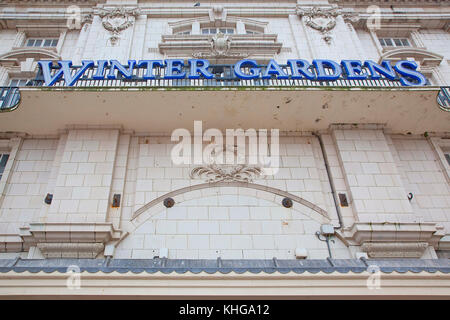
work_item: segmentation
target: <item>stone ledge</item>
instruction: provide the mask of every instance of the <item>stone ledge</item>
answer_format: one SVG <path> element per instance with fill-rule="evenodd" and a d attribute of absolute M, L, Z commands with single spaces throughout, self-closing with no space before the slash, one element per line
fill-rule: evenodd
<path fill-rule="evenodd" d="M 443 228 L 433 223 L 392 223 L 388 222 L 380 223 L 376 222 L 372 223 L 364 223 L 356 222 L 349 229 L 343 230 L 344 238 L 356 245 L 360 245 L 362 251 L 367 253 L 370 258 L 421 258 L 428 246 L 437 248 L 440 238 L 444 236 Z"/>
<path fill-rule="evenodd" d="M 98 242 L 105 243 L 113 239 L 117 239 L 120 235 L 120 231 L 114 230 L 112 223 L 30 223 L 28 227 L 24 227 L 20 229 L 20 235 L 26 243 L 52 242 L 87 243 L 91 243 Z"/>
<path fill-rule="evenodd" d="M 447 236 L 442 237 L 438 243 L 438 250 L 450 250 L 450 235 L 445 235 Z"/>
<path fill-rule="evenodd" d="M 352 241 L 357 245 L 367 242 L 426 242 L 432 245 L 436 242 L 436 236 L 440 237 L 445 234 L 440 235 L 440 228 L 434 223 L 416 223 L 378 222 L 366 223 L 356 222 L 349 228 L 343 231 L 344 236 L 347 240 Z"/>
<path fill-rule="evenodd" d="M 104 244 L 121 238 L 122 231 L 114 229 L 112 223 L 30 223 L 29 226 L 20 228 L 19 234 L 0 235 L 0 252 L 15 252 L 28 251 L 30 247 L 39 247 L 45 256 L 47 251 L 51 257 L 81 257 L 90 258 L 96 252 L 94 258 L 104 248 Z"/>
<path fill-rule="evenodd" d="M 23 251 L 23 244 L 22 240 L 18 235 L 4 234 L 0 234 L 0 252 L 19 252 Z"/>

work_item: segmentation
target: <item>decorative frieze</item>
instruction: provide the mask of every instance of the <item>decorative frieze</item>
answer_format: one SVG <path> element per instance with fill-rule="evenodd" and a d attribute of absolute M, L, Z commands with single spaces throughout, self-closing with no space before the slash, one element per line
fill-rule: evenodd
<path fill-rule="evenodd" d="M 231 48 L 232 38 L 229 36 L 222 33 L 217 33 L 219 34 L 214 35 L 210 41 L 210 50 L 207 52 L 195 52 L 191 55 L 196 58 L 212 58 L 210 57 L 217 58 L 228 57 L 243 58 L 248 56 L 248 53 L 240 52 L 231 52 Z"/>
<path fill-rule="evenodd" d="M 92 259 L 96 258 L 99 253 L 103 251 L 104 247 L 103 243 L 38 243 L 37 246 L 45 258 L 87 258 Z"/>
<path fill-rule="evenodd" d="M 255 59 L 265 59 L 272 58 L 279 53 L 282 47 L 281 43 L 277 41 L 277 35 L 273 34 L 264 34 L 252 35 L 236 34 L 230 35 L 218 34 L 213 36 L 209 35 L 192 35 L 188 36 L 178 35 L 162 35 L 162 42 L 158 45 L 160 53 L 170 58 L 184 58 L 188 57 L 203 58 L 213 58 L 228 59 L 232 62 L 239 58 L 251 57 Z"/>
<path fill-rule="evenodd" d="M 255 178 L 261 175 L 262 171 L 260 167 L 252 167 L 244 165 L 230 166 L 224 165 L 210 164 L 212 165 L 196 167 L 191 171 L 190 176 L 193 179 L 197 178 L 204 179 L 208 182 L 230 181 L 251 182 Z"/>
<path fill-rule="evenodd" d="M 384 242 L 368 242 L 361 245 L 361 250 L 367 253 L 370 258 L 421 258 L 429 244 L 425 242 L 415 242 L 411 243 L 407 242 L 400 243 Z"/>

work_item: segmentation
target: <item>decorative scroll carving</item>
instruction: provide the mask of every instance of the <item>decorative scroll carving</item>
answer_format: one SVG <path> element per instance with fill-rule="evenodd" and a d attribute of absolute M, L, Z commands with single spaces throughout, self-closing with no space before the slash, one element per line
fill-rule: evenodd
<path fill-rule="evenodd" d="M 134 24 L 135 18 L 140 12 L 138 8 L 128 8 L 119 7 L 107 10 L 105 9 L 99 9 L 98 14 L 102 19 L 102 24 L 105 29 L 111 32 L 110 41 L 112 45 L 116 44 L 119 38 L 120 32 L 128 28 Z"/>
<path fill-rule="evenodd" d="M 93 15 L 91 14 L 87 14 L 83 16 L 82 21 L 82 25 L 83 27 L 88 24 L 92 24 L 93 20 Z"/>
<path fill-rule="evenodd" d="M 251 167 L 246 165 L 228 166 L 226 165 L 220 166 L 216 164 L 210 164 L 212 165 L 196 167 L 191 171 L 190 176 L 192 179 L 199 178 L 204 179 L 208 182 L 230 181 L 249 182 L 253 181 L 254 178 L 261 175 L 262 171 L 260 167 Z"/>
<path fill-rule="evenodd" d="M 332 38 L 329 32 L 336 26 L 336 17 L 341 14 L 341 10 L 337 8 L 325 8 L 319 7 L 305 8 L 297 7 L 297 15 L 305 20 L 306 25 L 322 33 L 324 41 L 329 44 Z"/>
<path fill-rule="evenodd" d="M 342 13 L 342 16 L 345 22 L 348 23 L 353 24 L 359 21 L 360 20 L 360 16 L 357 14 L 352 12 L 348 12 L 346 13 Z"/>

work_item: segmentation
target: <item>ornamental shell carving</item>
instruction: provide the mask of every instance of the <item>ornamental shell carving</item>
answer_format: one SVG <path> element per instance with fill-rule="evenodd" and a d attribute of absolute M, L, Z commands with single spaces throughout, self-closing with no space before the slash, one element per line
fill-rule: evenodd
<path fill-rule="evenodd" d="M 250 167 L 246 165 L 228 166 L 219 166 L 215 164 L 210 164 L 212 165 L 197 167 L 191 171 L 190 176 L 193 179 L 197 178 L 204 179 L 208 182 L 228 181 L 251 182 L 255 177 L 260 176 L 262 172 L 261 168 L 257 167 Z"/>
<path fill-rule="evenodd" d="M 118 7 L 116 8 L 107 10 L 105 9 L 99 9 L 98 14 L 102 19 L 102 24 L 105 29 L 109 31 L 115 35 L 117 35 L 122 31 L 133 25 L 135 18 L 139 13 L 139 8 L 128 8 Z"/>
<path fill-rule="evenodd" d="M 213 57 L 217 58 L 224 57 L 234 57 L 238 58 L 247 57 L 249 54 L 241 53 L 234 53 L 230 52 L 232 40 L 229 36 L 219 32 L 212 37 L 210 41 L 210 45 L 211 51 L 209 52 L 196 52 L 192 54 L 193 57 L 198 58 L 208 58 Z"/>
<path fill-rule="evenodd" d="M 219 32 L 219 33 L 214 36 L 211 40 L 211 51 L 217 55 L 223 55 L 227 53 L 230 49 L 231 45 L 231 38 L 224 34 Z"/>

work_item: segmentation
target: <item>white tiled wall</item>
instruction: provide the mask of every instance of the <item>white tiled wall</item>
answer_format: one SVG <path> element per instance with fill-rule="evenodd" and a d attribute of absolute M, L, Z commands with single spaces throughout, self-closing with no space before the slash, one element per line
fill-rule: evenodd
<path fill-rule="evenodd" d="M 58 141 L 57 139 L 24 139 L 23 143 L 16 156 L 15 162 L 10 174 L 10 178 L 9 182 L 6 186 L 4 199 L 0 211 L 0 233 L 9 234 L 17 234 L 20 227 L 25 223 L 39 220 L 41 208 L 45 206 L 44 201 L 46 193 Z"/>
<path fill-rule="evenodd" d="M 342 162 L 345 178 L 350 191 L 353 205 L 357 213 L 359 221 L 366 222 L 412 222 L 417 220 L 412 211 L 411 205 L 407 199 L 407 193 L 404 188 L 392 154 L 389 148 L 387 139 L 381 130 L 334 130 L 333 135 L 336 142 L 339 157 Z"/>
<path fill-rule="evenodd" d="M 286 209 L 281 204 L 282 197 L 269 192 L 239 187 L 218 187 L 189 191 L 177 197 L 175 206 L 166 210 L 160 202 L 135 218 L 136 211 L 153 200 L 172 191 L 206 182 L 201 179 L 191 179 L 189 174 L 194 166 L 173 166 L 170 157 L 171 143 L 168 137 L 138 136 L 123 133 L 119 135 L 119 130 L 77 129 L 61 135 L 59 139 L 25 139 L 16 156 L 0 211 L 0 234 L 17 234 L 19 228 L 31 222 L 113 222 L 114 226 L 130 234 L 117 246 L 117 257 L 140 258 L 157 256 L 160 248 L 169 248 L 169 257 L 214 258 L 294 258 L 295 248 L 307 248 L 310 258 L 324 258 L 328 256 L 326 245 L 314 235 L 323 223 L 337 224 L 337 217 L 317 137 L 309 135 L 280 137 L 280 169 L 276 175 L 254 179 L 255 184 L 276 188 L 309 201 L 328 212 L 325 217 L 296 201 L 292 209 Z M 449 232 L 449 218 L 448 214 L 450 191 L 430 144 L 425 138 L 406 138 L 384 134 L 382 130 L 356 129 L 336 129 L 322 137 L 337 192 L 347 194 L 350 206 L 341 209 L 344 219 L 344 226 L 349 227 L 355 222 L 437 222 L 445 227 L 445 232 Z M 332 246 L 335 257 L 350 258 L 350 252 L 340 240 L 336 239 Z M 113 193 L 123 194 L 120 208 L 110 208 Z M 54 193 L 52 205 L 44 204 L 46 193 Z M 407 199 L 409 191 L 415 196 L 410 203 Z"/>
<path fill-rule="evenodd" d="M 76 222 L 104 222 L 106 217 L 110 198 L 110 192 L 119 134 L 118 130 L 70 130 L 65 145 L 64 151 L 62 155 L 58 175 L 56 179 L 54 198 L 49 210 L 50 214 L 59 214 L 60 220 Z M 119 164 L 123 167 L 123 161 Z"/>
<path fill-rule="evenodd" d="M 207 193 L 215 195 L 195 197 L 195 193 L 186 194 L 187 200 L 177 204 L 173 208 L 163 209 L 144 222 L 118 246 L 115 257 L 126 258 L 151 258 L 159 255 L 159 248 L 169 248 L 169 258 L 208 259 L 220 257 L 231 259 L 270 259 L 274 257 L 282 259 L 295 259 L 295 248 L 307 248 L 310 258 L 326 258 L 328 254 L 326 243 L 317 239 L 315 232 L 319 230 L 321 223 L 312 218 L 308 213 L 309 209 L 301 205 L 297 205 L 290 209 L 284 208 L 280 204 L 282 198 L 267 194 L 265 198 L 261 198 L 256 190 L 240 188 L 211 188 Z M 349 252 L 338 239 L 333 246 L 333 251 L 341 258 L 349 258 Z"/>
<path fill-rule="evenodd" d="M 439 159 L 435 156 L 430 144 L 426 139 L 407 139 L 398 137 L 392 139 L 393 145 L 397 151 L 397 155 L 394 158 L 402 174 L 401 176 L 406 191 L 413 193 L 413 198 L 411 204 L 415 214 L 426 222 L 437 222 L 445 227 L 446 233 L 450 233 L 450 187 L 445 178 L 438 163 Z"/>

